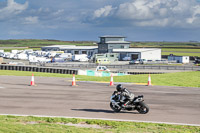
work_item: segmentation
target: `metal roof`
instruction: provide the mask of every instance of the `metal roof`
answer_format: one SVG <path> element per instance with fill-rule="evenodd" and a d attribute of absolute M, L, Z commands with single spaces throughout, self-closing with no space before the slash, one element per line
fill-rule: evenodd
<path fill-rule="evenodd" d="M 54 48 L 57 47 L 55 48 L 66 47 L 75 47 L 77 45 L 53 45 L 49 46 L 45 46 L 41 48 Z"/>
<path fill-rule="evenodd" d="M 162 50 L 159 48 L 130 48 L 128 49 L 113 49 L 113 52 L 145 52 L 149 51 L 160 50 L 158 49 Z"/>
<path fill-rule="evenodd" d="M 99 38 L 103 37 L 108 38 L 126 38 L 126 37 L 118 35 L 103 35 L 105 36 L 100 36 Z"/>
<path fill-rule="evenodd" d="M 97 46 L 83 46 L 69 45 L 55 45 L 51 46 L 46 46 L 41 48 L 53 48 L 66 49 L 96 49 L 99 47 Z"/>
<path fill-rule="evenodd" d="M 107 41 L 104 43 L 108 43 L 119 44 L 127 43 L 130 44 L 130 42 L 126 41 Z"/>
<path fill-rule="evenodd" d="M 78 50 L 85 49 L 97 49 L 99 47 L 97 46 L 76 46 L 74 47 L 60 47 L 60 49 L 80 49 Z"/>

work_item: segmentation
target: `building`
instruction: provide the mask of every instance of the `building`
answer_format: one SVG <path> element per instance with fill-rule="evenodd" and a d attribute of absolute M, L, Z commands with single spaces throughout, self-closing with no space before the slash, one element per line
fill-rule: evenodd
<path fill-rule="evenodd" d="M 89 58 L 90 57 L 96 54 L 97 54 L 98 50 L 98 47 L 96 46 L 77 46 L 75 47 L 61 47 L 60 50 L 65 52 L 66 53 L 71 53 L 72 55 L 79 54 L 87 54 Z"/>
<path fill-rule="evenodd" d="M 96 46 L 83 46 L 67 45 L 55 45 L 51 46 L 48 46 L 42 47 L 42 51 L 64 51 L 64 53 L 71 53 L 72 55 L 79 54 L 87 54 L 89 58 L 90 57 L 91 57 L 98 53 L 98 47 Z"/>
<path fill-rule="evenodd" d="M 63 51 L 66 53 L 71 53 L 72 55 L 79 54 L 87 54 L 88 56 L 93 58 L 94 56 L 94 61 L 98 58 L 99 60 L 114 61 L 119 60 L 123 60 L 123 58 L 127 58 L 131 60 L 141 59 L 152 60 L 161 60 L 161 49 L 157 48 L 130 48 L 130 42 L 126 41 L 125 40 L 126 37 L 122 36 L 117 36 L 105 35 L 107 36 L 102 36 L 100 37 L 100 41 L 98 44 L 98 46 L 85 46 L 65 45 L 58 45 L 42 47 L 42 50 L 45 51 Z M 98 54 L 98 56 L 95 56 L 95 54 Z M 117 58 L 116 56 L 117 54 Z"/>
<path fill-rule="evenodd" d="M 100 64 L 108 64 L 112 62 L 118 61 L 118 53 L 107 53 L 103 54 L 95 54 L 95 56 L 93 60 L 93 62 Z"/>
<path fill-rule="evenodd" d="M 142 59 L 151 60 L 161 60 L 161 49 L 157 48 L 131 48 L 127 49 L 113 49 L 114 54 L 115 53 L 119 53 L 119 60 L 123 60 L 123 58 L 128 57 L 130 57 L 130 60 Z"/>
<path fill-rule="evenodd" d="M 108 35 L 106 36 L 101 36 L 100 38 L 100 42 L 98 44 L 98 53 L 112 53 L 113 51 L 113 49 L 128 49 L 130 46 L 130 42 L 128 42 L 124 40 L 126 38 L 122 36 L 114 36 Z"/>
<path fill-rule="evenodd" d="M 61 51 L 61 48 L 69 48 L 76 47 L 76 45 L 54 45 L 50 46 L 46 46 L 41 48 L 43 52 L 44 51 Z"/>
<path fill-rule="evenodd" d="M 119 56 L 118 57 L 119 60 L 123 60 L 123 58 L 129 57 L 130 60 L 140 59 L 153 60 L 161 60 L 161 49 L 155 48 L 130 48 L 130 42 L 125 41 L 125 37 L 123 36 L 113 36 L 107 35 L 105 36 L 101 36 L 100 38 L 100 42 L 98 44 L 98 52 L 99 54 L 108 53 L 118 53 Z"/>
<path fill-rule="evenodd" d="M 176 61 L 177 63 L 181 63 L 186 64 L 184 63 L 189 63 L 189 56 L 178 56 L 170 55 L 169 57 L 168 55 L 168 60 L 171 61 Z"/>

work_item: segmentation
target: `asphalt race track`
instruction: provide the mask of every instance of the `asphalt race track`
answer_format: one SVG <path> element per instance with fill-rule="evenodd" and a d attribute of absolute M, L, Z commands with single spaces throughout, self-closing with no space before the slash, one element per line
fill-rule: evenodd
<path fill-rule="evenodd" d="M 0 114 L 36 115 L 55 116 L 78 117 L 95 118 L 116 119 L 125 120 L 146 121 L 174 123 L 191 124 L 195 124 L 200 125 L 200 88 L 176 87 L 153 86 L 149 87 L 149 86 L 129 84 L 122 84 L 129 89 L 137 95 L 143 94 L 145 101 L 150 107 L 150 112 L 147 114 L 138 114 L 137 111 L 127 112 L 129 111 L 123 111 L 119 113 L 115 113 L 110 109 L 109 104 L 110 97 L 114 90 L 115 90 L 115 86 L 109 86 L 109 83 L 83 82 L 79 81 L 75 83 L 79 86 L 71 86 L 71 79 L 47 77 L 35 77 L 35 82 L 37 86 L 30 86 L 31 77 L 5 76 L 0 76 Z"/>

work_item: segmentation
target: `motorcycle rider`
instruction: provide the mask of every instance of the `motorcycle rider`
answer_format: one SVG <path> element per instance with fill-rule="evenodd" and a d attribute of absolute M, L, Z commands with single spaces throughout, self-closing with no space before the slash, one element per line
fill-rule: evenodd
<path fill-rule="evenodd" d="M 120 93 L 121 97 L 120 95 L 120 102 L 122 100 L 122 96 L 123 96 L 127 99 L 128 99 L 126 103 L 122 105 L 122 109 L 123 108 L 129 107 L 127 106 L 129 105 L 132 100 L 133 102 L 134 96 L 135 95 L 128 90 L 129 89 L 123 88 L 124 87 L 120 84 L 119 83 L 116 87 L 117 92 Z"/>

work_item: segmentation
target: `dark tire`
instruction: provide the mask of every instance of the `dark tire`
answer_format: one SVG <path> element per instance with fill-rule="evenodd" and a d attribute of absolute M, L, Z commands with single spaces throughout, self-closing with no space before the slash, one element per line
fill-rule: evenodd
<path fill-rule="evenodd" d="M 121 108 L 116 107 L 118 106 L 113 106 L 112 102 L 110 102 L 110 106 L 113 111 L 116 112 L 120 112 L 121 110 Z"/>
<path fill-rule="evenodd" d="M 139 103 L 137 111 L 141 114 L 145 114 L 149 112 L 149 108 L 148 105 L 143 102 L 142 102 L 140 103 Z"/>

